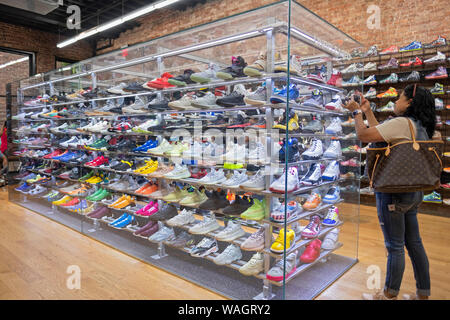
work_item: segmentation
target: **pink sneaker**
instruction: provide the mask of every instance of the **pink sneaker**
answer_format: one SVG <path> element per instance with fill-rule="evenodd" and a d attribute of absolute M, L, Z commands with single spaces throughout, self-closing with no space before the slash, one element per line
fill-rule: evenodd
<path fill-rule="evenodd" d="M 152 215 L 156 213 L 159 209 L 158 202 L 154 202 L 153 205 L 154 206 L 151 206 L 148 210 L 141 214 L 143 216 L 147 217 Z"/>
<path fill-rule="evenodd" d="M 141 215 L 142 215 L 148 211 L 154 204 L 153 200 L 152 202 L 151 200 L 146 206 L 142 208 L 135 212 L 137 213 L 134 214 Z"/>

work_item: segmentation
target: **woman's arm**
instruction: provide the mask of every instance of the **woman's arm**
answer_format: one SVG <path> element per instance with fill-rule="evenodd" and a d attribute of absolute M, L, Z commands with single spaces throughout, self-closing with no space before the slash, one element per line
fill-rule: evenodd
<path fill-rule="evenodd" d="M 369 127 L 373 127 L 379 124 L 370 106 L 370 102 L 366 99 L 365 98 L 362 93 L 358 92 L 359 97 L 360 95 L 361 103 L 360 108 L 364 113 L 369 124 Z"/>
<path fill-rule="evenodd" d="M 371 127 L 367 128 L 363 120 L 362 112 L 355 116 L 355 124 L 356 132 L 358 139 L 365 143 L 374 142 L 382 142 L 386 140 L 381 136 L 379 132 L 375 127 L 371 125 Z M 356 110 L 361 110 L 359 104 L 352 99 L 345 107 L 352 112 Z M 376 125 L 379 122 L 375 119 Z M 368 118 L 369 123 L 370 125 L 370 121 Z"/>

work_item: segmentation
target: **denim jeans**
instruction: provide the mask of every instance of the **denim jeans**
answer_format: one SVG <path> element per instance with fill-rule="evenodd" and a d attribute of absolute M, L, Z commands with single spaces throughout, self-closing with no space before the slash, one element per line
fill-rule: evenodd
<path fill-rule="evenodd" d="M 430 296 L 430 286 L 429 263 L 420 235 L 417 214 L 418 207 L 423 199 L 423 192 L 399 193 L 386 193 L 376 192 L 376 202 L 379 222 L 383 233 L 386 247 L 388 251 L 387 270 L 386 274 L 385 289 L 389 294 L 397 296 L 399 292 L 405 267 L 405 255 L 404 248 L 406 245 L 412 264 L 416 282 L 417 294 L 423 296 Z"/>

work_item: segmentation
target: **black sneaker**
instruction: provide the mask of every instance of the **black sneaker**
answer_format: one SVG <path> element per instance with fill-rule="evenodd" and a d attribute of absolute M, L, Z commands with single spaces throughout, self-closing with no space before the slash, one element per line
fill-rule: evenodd
<path fill-rule="evenodd" d="M 96 89 L 87 92 L 81 95 L 86 99 L 93 99 L 97 97 L 98 95 L 98 88 L 94 88 Z"/>
<path fill-rule="evenodd" d="M 245 211 L 253 204 L 252 200 L 249 201 L 248 197 L 245 197 L 241 198 L 240 196 L 236 196 L 234 203 L 224 208 L 222 211 L 223 214 L 232 215 L 239 215 L 243 213 Z"/>
<path fill-rule="evenodd" d="M 415 71 L 412 71 L 411 73 L 405 76 L 400 78 L 399 81 L 400 82 L 407 82 L 412 81 L 417 82 L 415 81 L 420 81 L 420 76 L 419 72 Z"/>
<path fill-rule="evenodd" d="M 129 152 L 135 148 L 137 147 L 136 143 L 128 139 L 123 139 L 116 144 L 117 148 L 117 150 L 126 151 L 124 152 Z"/>
<path fill-rule="evenodd" d="M 75 167 L 74 168 L 73 167 L 69 176 L 70 179 L 78 180 L 81 176 L 80 177 L 80 172 L 79 168 Z"/>
<path fill-rule="evenodd" d="M 161 221 L 170 219 L 174 217 L 178 214 L 176 207 L 172 205 L 165 203 L 159 210 L 159 211 L 149 217 L 150 220 L 155 221 Z"/>
<path fill-rule="evenodd" d="M 209 127 L 216 128 L 223 128 L 227 126 L 228 126 L 228 122 L 221 114 L 217 115 L 217 119 L 206 125 Z"/>
<path fill-rule="evenodd" d="M 152 111 L 164 111 L 169 110 L 169 106 L 168 105 L 169 101 L 165 98 L 161 99 L 163 100 L 156 100 L 156 99 L 147 104 L 147 108 Z"/>
<path fill-rule="evenodd" d="M 234 78 L 244 77 L 248 76 L 243 73 L 243 69 L 247 66 L 247 64 L 244 59 L 240 56 L 236 57 L 232 57 L 232 65 L 224 69 L 223 69 L 216 73 L 216 76 L 221 79 L 228 80 L 230 80 Z"/>
<path fill-rule="evenodd" d="M 242 86 L 244 85 L 236 85 L 233 92 L 229 95 L 222 98 L 220 98 L 216 100 L 216 104 L 217 104 L 223 107 L 245 106 L 246 104 L 244 101 L 244 97 L 246 92 L 244 87 Z"/>
<path fill-rule="evenodd" d="M 208 196 L 208 200 L 207 200 L 199 206 L 199 209 L 206 210 L 210 210 L 212 211 L 221 209 L 226 207 L 229 206 L 229 202 L 226 198 L 226 194 L 224 191 L 218 192 L 219 191 L 215 191 L 211 192 L 206 192 L 207 196 Z"/>
<path fill-rule="evenodd" d="M 127 85 L 127 86 L 123 88 L 123 91 L 132 92 L 146 91 L 146 89 L 141 85 L 136 82 L 133 82 Z"/>
<path fill-rule="evenodd" d="M 190 69 L 186 69 L 183 74 L 175 77 L 169 78 L 168 81 L 170 84 L 178 86 L 185 86 L 191 84 L 196 84 L 190 78 L 190 77 L 194 72 L 194 71 Z"/>
<path fill-rule="evenodd" d="M 111 168 L 114 170 L 119 171 L 123 171 L 123 172 L 127 171 L 133 167 L 133 163 L 132 162 L 122 161 L 121 162 L 113 167 Z"/>

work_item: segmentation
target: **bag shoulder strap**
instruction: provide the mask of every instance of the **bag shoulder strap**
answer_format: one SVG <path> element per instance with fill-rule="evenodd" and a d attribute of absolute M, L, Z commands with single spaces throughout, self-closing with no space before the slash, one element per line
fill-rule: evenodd
<path fill-rule="evenodd" d="M 416 141 L 415 131 L 413 126 L 412 121 L 411 119 L 407 118 L 410 131 L 413 142 L 413 147 L 416 151 L 420 149 L 420 147 L 418 143 Z"/>

